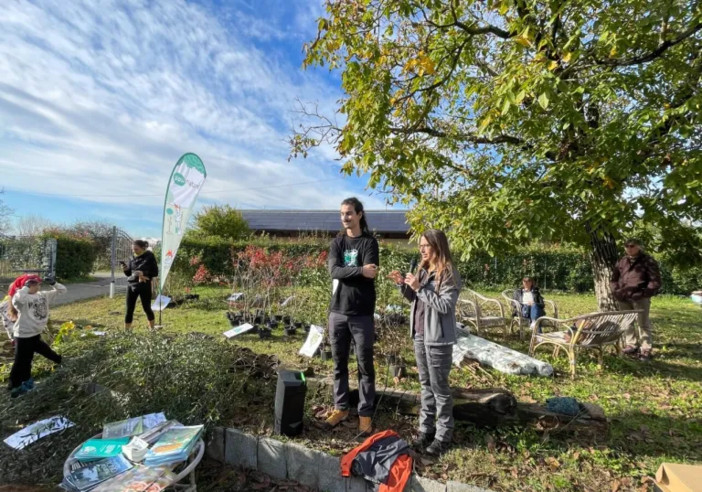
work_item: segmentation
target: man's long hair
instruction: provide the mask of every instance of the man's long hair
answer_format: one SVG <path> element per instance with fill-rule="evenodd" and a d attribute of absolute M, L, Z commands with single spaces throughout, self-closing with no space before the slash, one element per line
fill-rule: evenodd
<path fill-rule="evenodd" d="M 440 285 L 442 281 L 452 278 L 454 273 L 454 266 L 447 238 L 443 231 L 435 229 L 429 229 L 421 235 L 430 245 L 435 255 L 434 268 L 437 285 Z M 421 267 L 429 272 L 431 266 L 428 261 L 423 261 Z"/>
<path fill-rule="evenodd" d="M 372 235 L 370 231 L 367 223 L 366 216 L 362 203 L 355 197 L 351 197 L 342 201 L 340 205 L 349 205 L 353 206 L 356 213 L 362 213 L 360 221 L 360 226 L 362 235 L 366 235 L 370 236 Z M 338 235 L 345 235 L 345 231 L 346 230 L 342 229 Z"/>

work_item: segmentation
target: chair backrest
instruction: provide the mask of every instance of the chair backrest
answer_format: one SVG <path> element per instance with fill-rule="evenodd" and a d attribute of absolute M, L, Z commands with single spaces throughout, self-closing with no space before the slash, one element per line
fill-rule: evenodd
<path fill-rule="evenodd" d="M 470 318 L 478 318 L 480 314 L 480 310 L 479 306 L 476 302 L 471 299 L 459 299 L 456 308 L 458 317 L 463 319 Z"/>
<path fill-rule="evenodd" d="M 594 313 L 577 317 L 573 320 L 576 332 L 578 332 L 576 343 L 578 345 L 600 345 L 614 343 L 620 338 L 622 334 L 637 318 L 639 311 L 618 311 L 616 312 L 604 312 Z"/>

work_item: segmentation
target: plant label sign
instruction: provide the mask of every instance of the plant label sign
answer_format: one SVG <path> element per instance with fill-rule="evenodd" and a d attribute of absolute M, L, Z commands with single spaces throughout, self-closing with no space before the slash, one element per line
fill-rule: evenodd
<path fill-rule="evenodd" d="M 224 336 L 228 338 L 231 338 L 235 336 L 245 332 L 251 330 L 254 326 L 248 323 L 246 323 L 241 325 L 224 332 Z"/>
<path fill-rule="evenodd" d="M 312 358 L 318 349 L 322 342 L 324 332 L 324 328 L 316 325 L 311 325 L 309 333 L 307 338 L 305 342 L 299 352 L 299 354 Z"/>
<path fill-rule="evenodd" d="M 285 307 L 296 297 L 293 295 L 291 295 L 283 301 L 282 301 L 280 305 L 283 307 Z"/>

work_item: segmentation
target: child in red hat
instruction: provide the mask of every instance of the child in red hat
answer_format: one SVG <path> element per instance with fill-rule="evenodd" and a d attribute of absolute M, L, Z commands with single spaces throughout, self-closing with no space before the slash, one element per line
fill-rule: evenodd
<path fill-rule="evenodd" d="M 11 285 L 8 293 L 12 299 L 8 315 L 14 318 L 13 334 L 15 341 L 15 357 L 10 376 L 10 389 L 12 397 L 16 397 L 33 388 L 34 384 L 31 374 L 32 363 L 34 354 L 38 353 L 58 364 L 62 361 L 62 357 L 52 350 L 41 338 L 41 333 L 46 329 L 49 315 L 49 303 L 57 296 L 66 292 L 66 287 L 56 282 L 52 276 L 45 279 L 53 289 L 49 291 L 39 291 L 42 279 L 36 275 L 23 275 L 15 280 Z"/>

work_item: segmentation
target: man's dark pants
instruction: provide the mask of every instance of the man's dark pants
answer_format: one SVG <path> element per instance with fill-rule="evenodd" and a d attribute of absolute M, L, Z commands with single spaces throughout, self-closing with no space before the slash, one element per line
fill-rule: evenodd
<path fill-rule="evenodd" d="M 358 415 L 370 417 L 374 412 L 375 390 L 375 373 L 373 359 L 375 333 L 373 316 L 349 316 L 332 312 L 329 317 L 329 331 L 334 367 L 334 401 L 336 409 L 349 410 L 349 379 L 348 364 L 351 342 L 352 338 L 355 344 L 358 365 L 359 395 Z"/>

